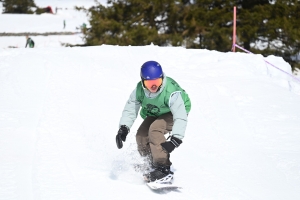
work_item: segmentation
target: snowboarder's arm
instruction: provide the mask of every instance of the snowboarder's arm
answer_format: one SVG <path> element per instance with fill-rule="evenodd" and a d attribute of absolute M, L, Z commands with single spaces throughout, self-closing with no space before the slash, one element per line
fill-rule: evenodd
<path fill-rule="evenodd" d="M 119 123 L 119 127 L 121 127 L 121 125 L 126 125 L 130 129 L 136 119 L 141 105 L 139 101 L 137 101 L 136 96 L 136 88 L 131 94 L 123 110 L 122 115 L 122 116 Z"/>
<path fill-rule="evenodd" d="M 172 136 L 177 137 L 175 138 L 183 139 L 184 137 L 187 124 L 187 115 L 188 113 L 186 112 L 185 105 L 180 92 L 175 92 L 177 93 L 173 93 L 170 98 L 169 105 L 171 111 L 173 115 L 174 124 L 172 130 Z"/>

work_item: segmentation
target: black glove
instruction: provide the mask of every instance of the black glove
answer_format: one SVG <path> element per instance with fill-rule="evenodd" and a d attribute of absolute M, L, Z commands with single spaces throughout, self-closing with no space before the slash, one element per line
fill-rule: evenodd
<path fill-rule="evenodd" d="M 124 141 L 126 141 L 126 137 L 130 130 L 129 129 L 126 125 L 121 125 L 120 129 L 119 130 L 117 135 L 116 136 L 116 143 L 118 148 L 121 149 L 123 147 L 123 143 L 122 141 L 126 142 Z"/>
<path fill-rule="evenodd" d="M 171 153 L 175 148 L 179 147 L 182 142 L 182 140 L 180 140 L 180 139 L 173 136 L 172 135 L 170 141 L 167 141 L 163 143 L 161 143 L 162 148 L 169 153 Z"/>

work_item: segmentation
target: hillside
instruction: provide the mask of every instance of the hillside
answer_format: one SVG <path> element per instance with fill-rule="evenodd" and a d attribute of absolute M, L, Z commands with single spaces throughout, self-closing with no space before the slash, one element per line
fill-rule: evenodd
<path fill-rule="evenodd" d="M 265 58 L 259 55 L 252 55 L 241 53 L 225 53 L 203 50 L 188 50 L 183 48 L 150 46 L 140 47 L 123 47 L 102 45 L 98 47 L 72 48 L 0 49 L 0 195 L 0 199 L 152 199 L 200 199 L 223 200 L 241 199 L 266 200 L 299 199 L 300 175 L 300 140 L 299 131 L 300 107 L 299 84 L 278 70 L 266 64 L 263 58 L 290 73 L 290 66 L 280 58 L 272 56 Z M 132 128 L 122 150 L 117 149 L 115 139 L 122 110 L 130 94 L 140 79 L 139 74 L 140 67 L 146 60 L 156 60 L 161 63 L 166 74 L 176 80 L 189 93 L 192 103 L 186 135 L 181 146 L 173 152 L 171 158 L 175 175 L 174 182 L 184 188 L 179 191 L 152 192 L 143 182 L 140 174 L 134 171 L 132 165 L 142 161 L 136 151 L 135 134 L 141 120 L 140 116 Z"/>

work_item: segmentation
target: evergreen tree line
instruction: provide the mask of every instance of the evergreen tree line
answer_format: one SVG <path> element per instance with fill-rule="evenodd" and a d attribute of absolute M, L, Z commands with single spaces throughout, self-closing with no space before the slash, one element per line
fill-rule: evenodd
<path fill-rule="evenodd" d="M 109 6 L 105 7 L 99 3 L 87 10 L 90 17 L 90 28 L 84 32 L 86 45 L 88 46 L 105 44 L 116 45 L 148 45 L 152 43 L 161 46 L 183 46 L 187 48 L 206 49 L 227 52 L 232 49 L 233 19 L 233 7 L 236 6 L 237 10 L 237 44 L 255 53 L 266 55 L 274 55 L 282 57 L 291 64 L 292 68 L 300 68 L 300 62 L 296 58 L 300 50 L 300 0 L 204 0 L 107 0 Z"/>
<path fill-rule="evenodd" d="M 0 2 L 4 2 L 2 3 L 3 7 L 3 13 L 10 13 L 27 14 L 33 14 L 33 11 L 31 9 L 32 7 L 36 7 L 34 0 L 0 0 Z"/>
<path fill-rule="evenodd" d="M 41 14 L 46 12 L 51 13 L 49 9 L 47 8 L 41 8 L 37 6 L 36 5 L 34 1 L 35 0 L 0 0 L 0 2 L 3 2 L 3 13 L 20 14 Z"/>

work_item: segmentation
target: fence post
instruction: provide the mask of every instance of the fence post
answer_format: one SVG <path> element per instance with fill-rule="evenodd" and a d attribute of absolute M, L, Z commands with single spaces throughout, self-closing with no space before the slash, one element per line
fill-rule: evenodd
<path fill-rule="evenodd" d="M 235 52 L 236 36 L 236 6 L 234 6 L 233 15 L 233 35 L 232 39 L 233 41 L 232 47 L 232 51 Z"/>

